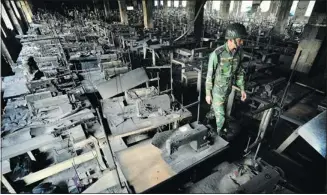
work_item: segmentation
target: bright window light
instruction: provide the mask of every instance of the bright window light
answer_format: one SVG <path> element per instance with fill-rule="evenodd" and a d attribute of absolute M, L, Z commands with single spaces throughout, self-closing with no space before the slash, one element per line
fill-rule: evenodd
<path fill-rule="evenodd" d="M 241 8 L 241 12 L 247 12 L 251 10 L 252 6 L 252 0 L 248 0 L 250 1 L 242 1 Z"/>
<path fill-rule="evenodd" d="M 212 1 L 212 9 L 214 10 L 218 10 L 216 11 L 220 10 L 220 3 L 222 2 L 218 1 Z"/>
<path fill-rule="evenodd" d="M 268 11 L 270 7 L 271 1 L 262 1 L 260 5 L 261 12 L 267 12 Z"/>
<path fill-rule="evenodd" d="M 9 18 L 5 9 L 3 5 L 1 4 L 2 13 L 1 14 L 7 28 L 11 30 L 14 30 L 13 26 Z"/>
<path fill-rule="evenodd" d="M 170 7 L 171 7 L 171 1 L 169 0 L 167 2 L 167 6 Z"/>
<path fill-rule="evenodd" d="M 134 10 L 134 7 L 132 6 L 127 6 L 127 10 Z"/>
<path fill-rule="evenodd" d="M 174 0 L 173 5 L 174 3 L 174 7 L 179 7 L 179 1 L 178 0 Z"/>
<path fill-rule="evenodd" d="M 310 17 L 313 10 L 314 4 L 315 6 L 315 1 L 310 1 L 307 9 L 305 13 L 305 14 L 306 17 Z"/>
<path fill-rule="evenodd" d="M 293 17 L 294 15 L 299 1 L 298 0 L 294 0 L 292 6 L 290 10 L 290 13 Z"/>
<path fill-rule="evenodd" d="M 163 6 L 163 0 L 161 0 L 160 3 L 161 6 Z"/>
<path fill-rule="evenodd" d="M 12 0 L 11 1 L 11 3 L 16 15 L 18 18 L 19 19 L 21 20 L 21 17 L 18 11 L 14 1 Z"/>
<path fill-rule="evenodd" d="M 182 7 L 186 7 L 187 3 L 187 1 L 182 1 Z"/>
<path fill-rule="evenodd" d="M 231 1 L 230 3 L 229 12 L 230 14 L 233 10 L 234 6 L 234 1 Z"/>
<path fill-rule="evenodd" d="M 154 2 L 154 6 L 158 6 L 158 1 L 156 0 Z"/>

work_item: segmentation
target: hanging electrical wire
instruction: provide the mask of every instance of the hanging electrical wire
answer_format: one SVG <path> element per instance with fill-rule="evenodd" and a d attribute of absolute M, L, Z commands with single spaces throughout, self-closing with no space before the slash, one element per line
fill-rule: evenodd
<path fill-rule="evenodd" d="M 179 40 L 185 36 L 191 29 L 194 24 L 194 23 L 198 17 L 200 12 L 201 12 L 201 10 L 203 7 L 206 1 L 207 0 L 203 0 L 203 1 L 194 19 L 195 20 L 193 20 L 189 23 L 192 23 L 188 25 L 188 28 L 185 33 L 180 36 L 181 37 L 176 38 L 173 42 L 175 42 Z"/>

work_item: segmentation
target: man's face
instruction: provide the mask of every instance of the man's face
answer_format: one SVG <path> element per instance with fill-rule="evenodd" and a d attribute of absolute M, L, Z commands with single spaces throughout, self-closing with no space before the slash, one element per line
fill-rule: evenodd
<path fill-rule="evenodd" d="M 240 38 L 235 38 L 237 39 L 232 39 L 228 40 L 229 50 L 230 48 L 230 50 L 233 54 L 237 52 L 237 51 L 243 44 L 243 40 Z"/>

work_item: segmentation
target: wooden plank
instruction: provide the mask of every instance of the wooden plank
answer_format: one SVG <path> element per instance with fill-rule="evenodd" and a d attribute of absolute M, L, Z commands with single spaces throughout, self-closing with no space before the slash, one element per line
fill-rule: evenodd
<path fill-rule="evenodd" d="M 175 173 L 164 161 L 161 156 L 161 151 L 157 148 L 151 144 L 151 140 L 147 140 L 138 144 L 116 153 L 117 158 L 120 166 L 124 174 L 130 185 L 132 185 L 137 193 L 140 193 L 153 186 L 158 184 L 175 175 Z"/>
<path fill-rule="evenodd" d="M 46 145 L 48 145 L 52 143 L 57 142 L 61 140 L 62 139 L 58 137 L 54 137 L 51 135 L 41 135 L 43 136 L 38 136 L 27 141 L 23 142 L 19 144 L 13 145 L 9 147 L 3 147 L 2 150 L 2 157 L 1 161 L 6 160 L 11 158 L 28 152 L 43 146 Z"/>
<path fill-rule="evenodd" d="M 30 174 L 22 178 L 26 185 L 28 185 L 41 180 L 48 177 L 63 171 L 70 168 L 74 165 L 75 166 L 91 160 L 96 157 L 96 151 L 94 150 L 91 151 L 78 156 L 65 161 L 52 166 L 41 170 L 37 172 L 33 173 Z"/>
<path fill-rule="evenodd" d="M 116 170 L 111 170 L 113 171 L 109 171 L 103 174 L 104 175 L 100 178 L 94 183 L 84 191 L 81 193 L 98 193 L 109 188 L 113 187 L 120 184 L 118 179 Z"/>

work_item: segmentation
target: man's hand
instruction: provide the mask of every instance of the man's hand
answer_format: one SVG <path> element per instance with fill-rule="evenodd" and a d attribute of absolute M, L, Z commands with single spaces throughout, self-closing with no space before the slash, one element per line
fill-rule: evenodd
<path fill-rule="evenodd" d="M 207 103 L 210 104 L 211 104 L 211 99 L 212 101 L 211 96 L 207 95 L 209 96 L 205 96 L 207 97 L 205 98 Z"/>
<path fill-rule="evenodd" d="M 241 91 L 241 101 L 245 101 L 247 97 L 246 92 L 245 91 Z"/>

